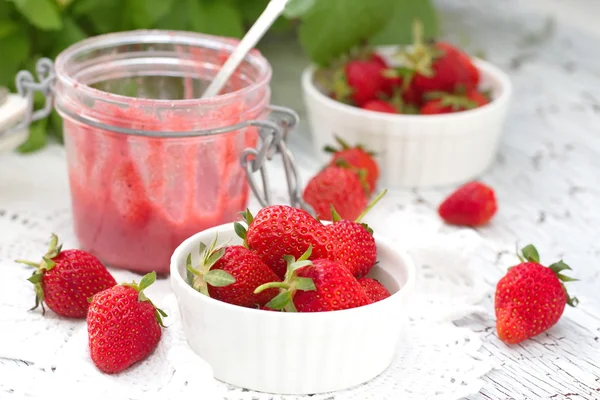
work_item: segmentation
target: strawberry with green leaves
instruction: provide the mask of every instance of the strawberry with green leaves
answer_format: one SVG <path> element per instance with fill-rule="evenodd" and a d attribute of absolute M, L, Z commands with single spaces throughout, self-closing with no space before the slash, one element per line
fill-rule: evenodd
<path fill-rule="evenodd" d="M 157 346 L 161 338 L 163 325 L 162 318 L 168 315 L 156 307 L 146 296 L 143 291 L 153 284 L 156 278 L 156 273 L 152 272 L 144 276 L 139 283 L 133 282 L 114 286 L 94 295 L 91 300 L 87 317 L 88 341 L 91 358 L 98 369 L 109 374 L 119 373 L 148 357 Z"/>
<path fill-rule="evenodd" d="M 450 94 L 442 92 L 429 92 L 424 97 L 429 100 L 424 103 L 420 110 L 420 114 L 429 115 L 453 113 L 478 108 L 489 103 L 489 99 L 482 93 L 475 90 L 471 90 L 465 94 Z"/>
<path fill-rule="evenodd" d="M 578 304 L 577 298 L 571 298 L 563 283 L 576 280 L 567 276 L 562 272 L 572 269 L 562 261 L 553 264 L 548 267 L 541 264 L 539 254 L 534 246 L 529 245 L 522 249 L 522 255 L 518 256 L 521 263 L 509 269 L 507 273 L 497 284 L 495 296 L 495 312 L 497 320 L 496 324 L 498 336 L 502 341 L 508 344 L 516 344 L 540 334 L 555 325 L 562 315 L 567 304 L 573 307 Z"/>
<path fill-rule="evenodd" d="M 89 307 L 87 299 L 97 293 L 116 285 L 116 281 L 103 264 L 95 257 L 89 253 L 75 249 L 63 250 L 56 235 L 52 233 L 49 249 L 39 263 L 23 260 L 16 260 L 16 262 L 34 267 L 35 271 L 28 280 L 33 284 L 36 296 L 35 305 L 32 310 L 41 305 L 43 314 L 45 311 L 44 302 L 52 311 L 61 316 L 75 318 L 85 318 Z"/>
<path fill-rule="evenodd" d="M 258 294 L 254 294 L 255 288 L 265 283 L 279 280 L 278 276 L 263 262 L 259 256 L 243 246 L 236 246 L 216 247 L 217 237 L 208 247 L 203 243 L 199 244 L 200 262 L 198 266 L 192 266 L 192 254 L 188 256 L 187 261 L 188 283 L 195 289 L 203 294 L 220 301 L 244 307 L 250 307 L 263 306 L 277 293 L 276 289 Z"/>
<path fill-rule="evenodd" d="M 312 247 L 312 255 L 316 258 L 328 258 L 333 245 L 323 224 L 304 210 L 284 205 L 273 205 L 261 209 L 254 218 L 248 210 L 243 213 L 243 217 L 247 225 L 247 229 L 238 221 L 234 225 L 237 235 L 243 239 L 246 247 L 259 256 L 262 260 L 279 278 L 283 279 L 286 273 L 286 262 L 283 256 L 288 255 L 299 257 L 310 247 Z"/>
<path fill-rule="evenodd" d="M 388 191 L 384 189 L 361 214 L 355 221 L 342 219 L 333 206 L 331 208 L 332 224 L 325 226 L 334 244 L 334 249 L 330 258 L 344 266 L 354 277 L 361 277 L 366 275 L 376 263 L 377 253 L 377 249 L 372 229 L 366 224 L 360 222 L 366 215 Z"/>
<path fill-rule="evenodd" d="M 265 306 L 275 310 L 282 310 L 288 312 L 317 312 L 343 310 L 367 305 L 371 303 L 362 287 L 354 277 L 342 266 L 337 262 L 325 259 L 317 259 L 309 260 L 312 251 L 310 247 L 300 258 L 296 259 L 291 256 L 286 256 L 287 269 L 284 281 L 268 283 L 259 287 L 254 291 L 257 293 L 274 288 L 280 288 L 280 293 Z"/>
<path fill-rule="evenodd" d="M 340 148 L 326 146 L 324 150 L 333 155 L 331 160 L 328 166 L 337 166 L 341 161 L 343 165 L 349 165 L 359 171 L 364 170 L 365 178 L 369 188 L 369 194 L 371 194 L 376 188 L 380 173 L 378 164 L 374 157 L 376 155 L 367 149 L 362 145 L 358 145 L 352 146 L 336 135 L 335 139 Z"/>

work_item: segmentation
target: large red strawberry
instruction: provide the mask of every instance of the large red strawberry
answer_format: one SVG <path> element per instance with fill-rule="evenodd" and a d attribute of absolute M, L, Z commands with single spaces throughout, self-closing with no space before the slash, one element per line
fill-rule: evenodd
<path fill-rule="evenodd" d="M 456 94 L 452 94 L 436 92 L 432 92 L 425 95 L 425 97 L 430 99 L 420 108 L 420 113 L 427 115 L 453 113 L 477 108 L 489 103 L 489 99 L 483 94 L 477 91 L 473 90 L 464 95 Z"/>
<path fill-rule="evenodd" d="M 328 258 L 333 246 L 324 225 L 304 210 L 284 205 L 273 205 L 261 209 L 254 218 L 248 210 L 244 214 L 244 219 L 248 226 L 247 230 L 239 223 L 235 223 L 236 233 L 245 241 L 245 245 L 262 259 L 264 263 L 276 273 L 283 280 L 286 270 L 286 262 L 283 256 L 288 255 L 299 257 L 312 245 L 312 255 L 317 258 Z"/>
<path fill-rule="evenodd" d="M 275 287 L 280 289 L 280 294 L 268 303 L 267 307 L 278 310 L 284 310 L 288 312 L 310 312 L 333 311 L 353 308 L 367 305 L 371 303 L 362 287 L 354 277 L 342 266 L 338 263 L 327 259 L 319 259 L 309 260 L 311 248 L 297 260 L 293 257 L 286 257 L 288 264 L 285 282 L 270 283 L 257 288 L 256 293 Z"/>
<path fill-rule="evenodd" d="M 522 249 L 522 256 L 519 256 L 521 263 L 509 269 L 507 273 L 497 284 L 495 296 L 495 307 L 497 332 L 500 340 L 508 344 L 516 344 L 542 333 L 557 323 L 563 312 L 566 304 L 574 307 L 578 304 L 578 300 L 569 296 L 563 283 L 575 280 L 562 274 L 563 271 L 572 269 L 562 261 L 560 261 L 547 267 L 540 264 L 539 254 L 533 245 L 529 245 Z"/>
<path fill-rule="evenodd" d="M 458 48 L 446 42 L 428 43 L 423 42 L 423 28 L 421 22 L 416 22 L 413 29 L 414 43 L 400 54 L 403 64 L 402 71 L 412 70 L 411 83 L 419 93 L 434 91 L 454 92 L 460 88 L 464 90 L 472 90 L 476 88 L 479 82 L 479 73 L 468 56 Z"/>
<path fill-rule="evenodd" d="M 356 59 L 348 61 L 335 77 L 335 88 L 334 93 L 336 100 L 344 102 L 350 102 L 359 107 L 363 105 L 367 102 L 376 98 L 384 93 L 388 84 L 387 79 L 383 77 L 383 72 L 386 68 L 382 66 L 379 60 L 371 58 L 369 59 Z"/>
<path fill-rule="evenodd" d="M 331 206 L 335 208 L 343 218 L 352 220 L 356 219 L 367 205 L 368 201 L 368 194 L 369 190 L 364 175 L 365 170 L 356 171 L 353 167 L 339 163 L 344 166 L 329 166 L 322 170 L 310 180 L 305 188 L 302 199 L 314 209 L 316 214 L 319 219 L 329 219 Z"/>
<path fill-rule="evenodd" d="M 438 213 L 443 220 L 449 224 L 465 226 L 478 226 L 487 224 L 497 211 L 497 203 L 494 190 L 490 187 L 478 181 L 474 181 L 466 184 L 460 187 L 443 201 L 438 208 Z"/>
<path fill-rule="evenodd" d="M 365 277 L 358 279 L 358 282 L 362 287 L 368 297 L 372 303 L 377 302 L 391 296 L 390 292 L 387 289 L 384 285 L 375 279 Z"/>
<path fill-rule="evenodd" d="M 138 284 L 134 282 L 114 286 L 99 293 L 92 297 L 87 317 L 88 339 L 91 358 L 95 365 L 102 371 L 110 374 L 120 372 L 149 356 L 159 343 L 161 336 L 162 317 L 167 316 L 163 311 L 155 307 L 153 303 L 145 296 L 144 291 L 156 280 L 156 273 L 152 272 L 144 276 Z"/>
<path fill-rule="evenodd" d="M 36 268 L 29 280 L 34 286 L 36 298 L 34 309 L 41 305 L 43 314 L 45 312 L 44 303 L 58 315 L 75 318 L 85 318 L 89 307 L 88 298 L 99 292 L 116 285 L 116 281 L 101 262 L 91 254 L 77 249 L 62 250 L 62 246 L 58 244 L 58 236 L 52 234 L 48 251 L 42 258 L 40 263 L 22 260 L 16 261 Z"/>
<path fill-rule="evenodd" d="M 374 158 L 374 153 L 368 150 L 362 145 L 351 146 L 339 137 L 337 136 L 334 138 L 340 147 L 336 148 L 332 146 L 325 146 L 324 151 L 334 154 L 329 164 L 331 166 L 339 165 L 340 162 L 348 164 L 358 170 L 363 170 L 367 172 L 365 178 L 369 188 L 369 194 L 371 194 L 376 188 L 379 177 L 379 167 L 377 162 Z"/>
<path fill-rule="evenodd" d="M 355 277 L 361 277 L 366 275 L 376 263 L 377 255 L 377 249 L 372 230 L 365 224 L 360 222 L 364 217 L 386 193 L 386 189 L 382 193 L 377 196 L 355 221 L 345 220 L 341 218 L 334 207 L 331 208 L 332 224 L 326 226 L 334 245 L 334 249 L 329 258 L 341 264 Z"/>
<path fill-rule="evenodd" d="M 278 276 L 263 262 L 259 256 L 243 246 L 231 246 L 216 248 L 217 236 L 208 248 L 204 243 L 200 243 L 200 266 L 192 266 L 191 253 L 187 260 L 188 281 L 196 290 L 217 300 L 244 307 L 250 307 L 263 306 L 277 294 L 277 290 L 273 289 L 259 294 L 254 294 L 254 290 L 262 284 L 279 280 Z"/>

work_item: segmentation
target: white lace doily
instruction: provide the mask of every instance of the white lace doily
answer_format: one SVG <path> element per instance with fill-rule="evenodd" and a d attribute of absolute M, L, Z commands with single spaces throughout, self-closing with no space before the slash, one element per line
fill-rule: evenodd
<path fill-rule="evenodd" d="M 71 321 L 59 318 L 49 310 L 44 318 L 39 311 L 28 311 L 34 300 L 31 284 L 25 280 L 29 273 L 27 267 L 13 263 L 16 258 L 36 259 L 45 250 L 50 232 L 56 232 L 67 248 L 77 246 L 72 230 L 63 150 L 57 146 L 31 156 L 3 155 L 0 159 L 0 315 L 0 393 L 11 393 L 17 398 L 28 396 L 50 398 L 67 394 L 102 399 L 117 391 L 122 399 L 148 399 L 290 400 L 304 397 L 260 394 L 229 386 L 214 379 L 210 367 L 188 348 L 179 323 L 177 306 L 167 278 L 160 279 L 148 291 L 148 296 L 169 314 L 158 349 L 148 359 L 119 375 L 111 376 L 100 373 L 93 365 L 88 354 L 86 325 L 84 321 Z M 432 213 L 422 213 L 417 206 L 397 209 L 397 196 L 391 191 L 366 220 L 380 234 L 388 237 L 409 251 L 419 268 L 418 297 L 412 303 L 410 329 L 392 364 L 383 374 L 364 385 L 345 391 L 308 397 L 313 400 L 459 399 L 479 391 L 482 386 L 481 377 L 493 367 L 478 352 L 482 342 L 474 332 L 455 326 L 452 321 L 483 310 L 476 305 L 486 293 L 486 286 L 474 271 L 474 256 L 485 244 L 477 234 L 469 230 L 447 230 Z M 139 280 L 140 276 L 129 272 L 111 270 L 118 282 Z M 272 172 L 272 183 L 284 183 L 282 174 L 276 171 Z M 278 192 L 275 201 L 286 201 Z M 250 210 L 255 211 L 259 208 L 253 203 Z M 308 171 L 302 171 L 305 180 Z"/>

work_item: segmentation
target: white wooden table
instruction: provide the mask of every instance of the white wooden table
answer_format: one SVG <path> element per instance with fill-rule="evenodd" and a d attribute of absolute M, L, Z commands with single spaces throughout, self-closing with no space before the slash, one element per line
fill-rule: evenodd
<path fill-rule="evenodd" d="M 489 284 L 490 292 L 486 304 L 488 316 L 465 319 L 458 324 L 479 332 L 484 343 L 482 352 L 497 362 L 497 368 L 485 377 L 486 387 L 470 400 L 547 399 L 600 399 L 600 246 L 600 88 L 600 53 L 596 52 L 600 35 L 584 28 L 572 27 L 580 21 L 590 21 L 588 9 L 575 7 L 594 7 L 594 0 L 573 0 L 567 8 L 557 0 L 534 1 L 536 8 L 529 13 L 518 0 L 438 0 L 443 16 L 445 32 L 452 32 L 452 39 L 468 36 L 467 47 L 472 50 L 485 50 L 487 58 L 509 72 L 515 86 L 514 101 L 496 162 L 481 179 L 496 188 L 500 209 L 492 224 L 477 231 L 498 249 L 482 255 L 482 273 Z M 497 339 L 493 314 L 493 288 L 508 266 L 516 261 L 514 254 L 516 244 L 535 243 L 544 259 L 551 262 L 562 257 L 574 268 L 573 274 L 581 281 L 569 284 L 570 293 L 581 300 L 579 307 L 567 310 L 559 323 L 547 333 L 520 345 L 508 347 Z M 306 62 L 299 49 L 288 42 L 265 43 L 265 52 L 274 64 L 274 104 L 292 107 L 304 115 L 298 76 Z M 434 214 L 436 206 L 452 188 L 434 190 L 406 190 L 397 192 L 402 201 L 398 206 L 413 204 Z M 300 163 L 311 163 L 308 131 L 305 120 L 291 142 Z M 543 11 L 548 4 L 558 18 L 554 24 L 548 23 Z"/>
<path fill-rule="evenodd" d="M 488 59 L 510 73 L 515 87 L 514 100 L 497 160 L 482 179 L 496 189 L 499 200 L 499 212 L 491 225 L 477 231 L 498 248 L 498 252 L 481 255 L 486 260 L 482 272 L 491 288 L 486 304 L 489 316 L 469 318 L 459 323 L 480 333 L 484 344 L 482 352 L 496 361 L 499 367 L 485 377 L 486 387 L 470 400 L 547 399 L 600 399 L 600 54 L 597 49 L 600 42 L 600 29 L 593 21 L 600 11 L 600 5 L 592 0 L 532 0 L 531 9 L 524 9 L 524 2 L 488 0 L 445 0 L 437 2 L 442 11 L 444 31 L 453 39 L 464 40 L 467 49 L 484 51 Z M 569 285 L 569 291 L 582 302 L 576 309 L 568 308 L 560 322 L 548 332 L 520 345 L 508 347 L 497 339 L 493 309 L 493 288 L 508 266 L 516 262 L 515 249 L 516 244 L 535 243 L 544 260 L 551 262 L 562 257 L 574 268 L 572 275 L 581 280 Z M 302 113 L 303 107 L 297 76 L 306 63 L 299 49 L 284 43 L 273 42 L 266 45 L 266 52 L 274 64 L 274 103 L 294 108 Z M 451 188 L 424 191 L 403 191 L 404 204 L 418 204 L 432 213 Z M 310 162 L 309 129 L 303 122 L 294 148 L 301 162 Z"/>

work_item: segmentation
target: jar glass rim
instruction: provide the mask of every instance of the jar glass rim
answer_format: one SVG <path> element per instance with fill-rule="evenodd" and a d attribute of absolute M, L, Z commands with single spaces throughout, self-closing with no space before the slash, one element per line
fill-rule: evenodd
<path fill-rule="evenodd" d="M 175 100 L 161 99 L 148 99 L 126 96 L 112 93 L 97 89 L 71 76 L 67 70 L 68 63 L 79 55 L 92 51 L 109 48 L 113 46 L 158 43 L 163 44 L 184 45 L 197 47 L 219 49 L 230 54 L 236 49 L 237 39 L 223 37 L 193 32 L 168 30 L 133 30 L 104 34 L 91 37 L 78 42 L 63 50 L 57 57 L 55 63 L 56 78 L 65 86 L 85 93 L 96 98 L 105 98 L 114 101 L 128 102 L 133 101 L 140 106 L 175 107 L 198 106 L 229 102 L 261 88 L 268 84 L 272 75 L 272 69 L 270 64 L 264 56 L 257 50 L 253 50 L 245 56 L 244 60 L 258 69 L 258 75 L 254 82 L 238 90 L 221 94 L 208 98 L 180 99 Z"/>

